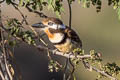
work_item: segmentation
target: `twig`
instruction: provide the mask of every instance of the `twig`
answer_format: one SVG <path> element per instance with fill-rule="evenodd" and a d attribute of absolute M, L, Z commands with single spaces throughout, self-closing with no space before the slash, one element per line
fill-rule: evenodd
<path fill-rule="evenodd" d="M 3 80 L 5 80 L 4 74 L 2 72 L 0 68 L 0 75 L 2 79 Z M 0 6 L 0 27 L 2 26 L 2 22 L 1 15 L 1 4 Z M 2 66 L 2 60 L 1 59 L 3 58 L 0 58 L 0 63 L 2 70 L 3 68 L 2 69 L 3 64 Z M 0 37 L 2 37 L 2 33 L 1 35 L 2 31 L 1 33 L 2 30 L 0 29 Z M 1 47 L 3 45 L 1 41 Z M 2 57 L 1 55 L 0 57 Z M 1 53 L 2 55 L 2 52 Z"/>
<path fill-rule="evenodd" d="M 70 54 L 69 55 L 69 62 L 71 65 L 73 69 L 72 70 L 67 79 L 68 80 L 70 80 L 75 70 L 75 67 L 71 60 L 70 56 L 74 54 L 72 53 Z"/>
<path fill-rule="evenodd" d="M 6 73 L 7 72 L 10 79 L 10 80 L 14 80 L 13 79 L 12 75 L 8 67 L 8 63 L 6 57 L 7 59 L 6 55 L 7 57 L 5 49 L 4 40 L 3 31 L 1 29 L 1 33 L 2 43 L 3 53 L 4 61 L 6 69 Z"/>
<path fill-rule="evenodd" d="M 0 71 L 0 75 L 2 80 L 6 80 L 5 79 L 1 70 Z"/>
<path fill-rule="evenodd" d="M 68 65 L 69 59 L 70 58 L 66 58 L 65 66 L 64 69 L 63 76 L 63 80 L 66 80 L 66 74 Z"/>
<path fill-rule="evenodd" d="M 44 13 L 37 11 L 33 10 L 29 7 L 30 5 L 31 4 L 27 4 L 26 7 L 26 9 L 30 12 L 36 13 L 37 14 L 42 18 L 46 18 L 49 17 L 44 14 Z"/>
<path fill-rule="evenodd" d="M 26 25 L 28 25 L 27 19 L 26 21 L 27 16 L 22 15 L 24 16 L 22 16 L 23 18 L 21 22 L 22 25 L 25 21 Z"/>
<path fill-rule="evenodd" d="M 20 69 L 16 62 L 16 60 L 11 50 L 9 49 L 7 50 L 9 54 L 12 59 L 13 63 L 15 64 L 16 70 L 18 74 L 18 78 L 17 76 L 18 80 L 22 80 L 22 77 Z"/>
<path fill-rule="evenodd" d="M 4 61 L 6 69 L 6 73 L 7 72 L 10 79 L 11 80 L 13 80 L 12 73 L 11 75 L 10 71 L 8 67 L 8 64 L 6 58 L 7 58 L 6 55 L 7 57 L 6 52 L 4 43 L 4 39 L 3 32 L 1 29 L 1 32 L 2 44 L 3 53 Z"/>
<path fill-rule="evenodd" d="M 4 54 L 4 59 L 6 70 L 9 76 L 10 80 L 13 80 L 13 78 L 8 66 L 8 60 L 7 62 L 6 57 L 7 59 L 6 54 Z"/>
<path fill-rule="evenodd" d="M 70 0 L 67 0 L 68 5 L 69 9 L 69 27 L 71 28 L 72 15 L 72 12 Z"/>
<path fill-rule="evenodd" d="M 4 39 L 3 29 L 4 31 L 9 32 L 9 30 L 5 28 L 3 25 L 3 23 L 2 23 L 2 18 L 1 18 L 1 10 L 0 10 L 0 30 L 1 30 L 1 38 L 2 40 L 1 39 L 2 55 L 3 57 L 0 59 L 0 66 L 1 66 L 1 70 L 0 71 L 1 72 L 0 75 L 1 75 L 2 80 L 13 80 L 13 75 L 12 75 L 12 72 L 10 71 L 10 69 L 9 69 L 9 63 L 7 59 L 9 55 L 7 54 L 6 50 L 7 51 L 5 45 L 6 44 L 7 40 Z M 18 79 L 18 80 L 21 80 L 21 79 Z M 10 53 L 8 52 L 8 53 Z M 3 70 L 1 71 L 1 70 Z M 2 73 L 4 73 L 2 74 Z M 4 76 L 5 76 L 5 77 Z M 4 78 L 3 78 L 4 77 Z"/>
<path fill-rule="evenodd" d="M 38 34 L 33 27 L 29 26 L 28 27 L 34 32 L 35 36 L 40 36 Z M 47 47 L 49 45 L 40 37 L 38 37 L 41 42 Z"/>
<path fill-rule="evenodd" d="M 40 45 L 35 47 L 39 50 L 43 49 L 41 50 L 45 50 L 49 49 L 49 51 L 53 52 L 54 55 L 57 55 L 62 56 L 68 58 L 69 58 L 69 54 L 64 54 L 61 52 L 51 49 L 48 48 Z M 80 59 L 87 58 L 91 58 L 93 56 L 89 55 L 85 55 L 81 56 L 82 55 L 78 55 L 77 58 L 82 58 Z M 70 58 L 75 58 L 77 56 L 71 55 Z"/>
<path fill-rule="evenodd" d="M 68 5 L 69 9 L 69 28 L 71 28 L 72 15 L 71 3 L 70 0 L 67 0 Z M 71 73 L 68 77 L 67 80 L 68 80 L 72 77 L 71 76 L 74 72 L 74 66 L 69 58 L 70 58 L 70 55 L 66 64 L 67 67 L 68 62 L 68 60 L 73 68 L 72 72 Z M 64 75 L 65 75 L 65 74 L 64 73 Z"/>
<path fill-rule="evenodd" d="M 1 54 L 0 57 L 0 69 L 1 67 L 0 71 L 0 75 L 2 79 L 3 80 L 5 80 L 5 77 L 3 71 L 4 71 L 3 68 L 4 67 L 3 64 L 4 66 L 2 59 L 3 59 L 3 55 Z M 2 51 L 0 52 L 0 53 L 2 53 Z"/>
<path fill-rule="evenodd" d="M 26 21 L 27 16 L 23 16 L 25 15 L 20 11 L 18 7 L 17 8 L 18 5 L 14 3 L 11 3 L 16 10 L 20 13 L 23 19 L 21 23 L 25 22 L 27 26 L 28 24 L 27 19 Z"/>
<path fill-rule="evenodd" d="M 7 66 L 9 64 L 6 63 L 6 59 L 5 55 L 6 55 L 5 49 L 4 40 L 3 31 L 1 30 L 0 34 L 1 32 L 1 37 L 2 47 L 3 56 L 4 62 L 4 66 L 6 67 L 6 71 L 4 71 L 8 73 L 3 75 L 7 76 L 6 77 L 8 80 L 10 77 L 10 80 L 12 80 L 12 77 L 9 70 Z M 2 22 L 1 13 L 1 9 L 0 11 L 0 26 L 2 26 Z M 0 5 L 0 7 L 1 7 L 1 6 Z M 1 66 L 2 66 L 2 65 L 1 64 Z M 8 77 L 9 75 L 9 78 Z"/>
<path fill-rule="evenodd" d="M 117 79 L 109 75 L 105 72 L 100 70 L 95 67 L 91 66 L 89 63 L 85 63 L 88 68 L 90 68 L 95 71 L 111 79 L 112 80 L 117 80 Z"/>

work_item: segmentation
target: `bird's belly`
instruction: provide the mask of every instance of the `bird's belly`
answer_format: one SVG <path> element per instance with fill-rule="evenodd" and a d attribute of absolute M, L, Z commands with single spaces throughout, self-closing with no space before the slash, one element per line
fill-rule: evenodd
<path fill-rule="evenodd" d="M 55 46 L 60 52 L 67 53 L 72 52 L 75 47 L 71 42 L 71 40 L 67 39 L 65 43 L 56 45 Z"/>

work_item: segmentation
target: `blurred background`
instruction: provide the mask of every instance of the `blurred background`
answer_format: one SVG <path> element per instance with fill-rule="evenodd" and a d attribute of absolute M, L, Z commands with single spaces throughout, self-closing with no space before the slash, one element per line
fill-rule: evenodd
<path fill-rule="evenodd" d="M 120 20 L 118 20 L 117 14 L 115 10 L 113 10 L 113 8 L 107 5 L 107 1 L 103 1 L 103 4 L 102 9 L 100 13 L 97 13 L 95 7 L 87 8 L 82 8 L 80 4 L 77 3 L 79 2 L 74 2 L 72 5 L 72 27 L 79 35 L 83 43 L 83 49 L 84 49 L 86 54 L 90 52 L 89 51 L 93 49 L 97 52 L 101 53 L 102 55 L 103 61 L 104 59 L 103 63 L 110 62 L 116 62 L 120 67 Z M 55 80 L 62 80 L 62 75 L 60 72 L 56 73 L 49 73 L 48 68 L 48 58 L 45 53 L 46 52 L 40 52 L 36 49 L 33 47 L 23 43 L 21 43 L 20 46 L 15 48 L 15 56 L 18 64 L 21 70 L 23 78 L 23 80 L 52 80 L 52 78 L 55 78 Z M 75 77 L 76 75 L 77 80 L 95 80 L 96 76 L 96 72 L 90 72 L 84 69 L 83 65 L 81 64 L 80 64 L 75 72 Z M 3 4 L 2 7 L 2 14 L 11 18 L 16 18 L 20 20 L 22 19 L 18 11 L 16 11 L 13 7 L 9 5 Z M 42 20 L 39 16 L 33 13 L 28 12 L 26 9 L 22 8 L 21 7 L 22 12 L 26 15 L 27 15 L 27 19 L 29 23 L 29 25 L 31 25 L 38 22 Z M 62 12 L 61 20 L 65 23 L 64 24 L 68 25 L 69 20 L 68 22 L 69 16 L 67 3 L 65 0 L 64 6 L 65 10 L 63 14 Z M 56 17 L 54 13 L 46 8 L 47 9 L 44 9 L 45 14 L 51 17 Z M 58 61 L 62 61 L 63 59 L 62 57 L 58 56 L 56 57 Z"/>

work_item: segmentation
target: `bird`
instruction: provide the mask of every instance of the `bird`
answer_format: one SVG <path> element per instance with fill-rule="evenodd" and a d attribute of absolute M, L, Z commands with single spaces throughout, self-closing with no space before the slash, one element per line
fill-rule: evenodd
<path fill-rule="evenodd" d="M 32 25 L 32 27 L 39 28 L 41 29 L 39 30 L 43 30 L 48 37 L 49 41 L 56 47 L 56 49 L 64 54 L 66 53 L 67 54 L 71 52 L 73 52 L 74 49 L 78 48 L 82 49 L 82 40 L 81 42 L 80 38 L 75 31 L 68 26 L 65 25 L 59 18 L 49 17 L 44 19 L 43 18 L 42 22 L 37 23 Z"/>

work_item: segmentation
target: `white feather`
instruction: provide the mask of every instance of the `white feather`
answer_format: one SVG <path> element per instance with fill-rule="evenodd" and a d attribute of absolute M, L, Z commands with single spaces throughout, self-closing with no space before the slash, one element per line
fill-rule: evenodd
<path fill-rule="evenodd" d="M 57 43 L 61 42 L 64 38 L 64 34 L 60 33 L 55 33 L 54 36 L 54 38 L 49 38 L 49 40 L 53 43 Z"/>
<path fill-rule="evenodd" d="M 48 26 L 49 28 L 58 29 L 65 29 L 66 28 L 64 24 L 60 25 L 56 24 L 51 25 L 53 26 Z"/>

